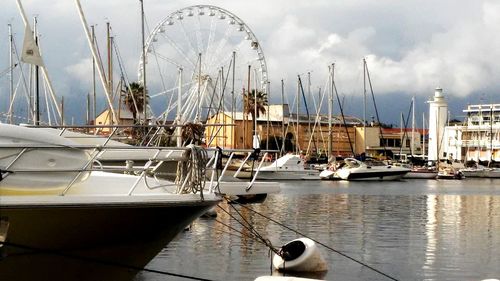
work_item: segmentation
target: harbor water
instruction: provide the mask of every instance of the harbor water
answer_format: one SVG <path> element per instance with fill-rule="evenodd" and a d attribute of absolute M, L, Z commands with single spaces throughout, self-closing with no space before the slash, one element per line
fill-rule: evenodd
<path fill-rule="evenodd" d="M 269 217 L 327 246 L 319 248 L 328 265 L 327 273 L 304 276 L 329 280 L 391 280 L 387 276 L 400 280 L 480 280 L 490 278 L 500 278 L 500 180 L 488 179 L 467 179 L 463 180 L 409 180 L 389 182 L 295 181 L 281 183 L 281 193 L 269 195 L 263 203 L 244 205 L 264 215 L 259 215 L 241 206 L 224 203 L 217 209 L 218 217 L 214 219 L 200 218 L 192 225 L 191 229 L 178 235 L 146 268 L 152 270 L 212 280 L 254 280 L 257 276 L 276 274 L 270 270 L 271 258 L 267 247 L 248 236 L 249 232 L 230 216 L 239 214 L 276 247 L 301 236 L 263 217 Z M 141 272 L 134 280 L 190 280 L 185 278 L 151 272 Z M 382 275 L 361 264 L 370 266 L 387 275 Z M 360 262 L 355 262 L 335 252 L 340 252 Z M 232 226 L 233 230 L 224 225 Z"/>

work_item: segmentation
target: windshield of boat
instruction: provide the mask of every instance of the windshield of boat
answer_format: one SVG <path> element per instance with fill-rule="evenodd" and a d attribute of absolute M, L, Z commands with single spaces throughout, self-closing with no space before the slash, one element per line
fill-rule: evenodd
<path fill-rule="evenodd" d="M 386 166 L 386 164 L 385 164 L 381 161 L 374 159 L 367 159 L 363 162 L 368 166 Z"/>
<path fill-rule="evenodd" d="M 345 163 L 347 167 L 351 168 L 355 168 L 360 166 L 360 164 L 357 160 L 350 158 L 346 158 L 345 160 L 344 158 L 344 163 Z"/>

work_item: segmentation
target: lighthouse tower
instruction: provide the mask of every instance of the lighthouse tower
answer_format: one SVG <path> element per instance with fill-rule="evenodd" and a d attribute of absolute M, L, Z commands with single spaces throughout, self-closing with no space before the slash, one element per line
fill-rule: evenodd
<path fill-rule="evenodd" d="M 446 101 L 443 95 L 443 90 L 440 88 L 436 88 L 433 98 L 428 101 L 429 105 L 429 132 L 428 155 L 428 161 L 434 161 L 443 158 L 443 152 L 444 148 L 443 144 L 444 130 L 447 120 L 448 112 L 448 106 Z"/>

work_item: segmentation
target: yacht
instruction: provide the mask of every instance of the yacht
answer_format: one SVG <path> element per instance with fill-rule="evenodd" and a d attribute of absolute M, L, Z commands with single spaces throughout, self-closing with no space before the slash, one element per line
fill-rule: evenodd
<path fill-rule="evenodd" d="M 370 159 L 366 159 L 365 161 L 361 161 L 354 158 L 345 158 L 336 169 L 323 173 L 323 179 L 329 179 L 354 180 L 396 180 L 400 179 L 410 171 L 410 169 L 402 167 L 387 165 L 381 161 Z"/>
<path fill-rule="evenodd" d="M 141 170 L 143 166 L 148 166 L 148 172 L 157 178 L 170 180 L 174 181 L 177 177 L 178 164 L 184 162 L 190 157 L 189 149 L 183 148 L 162 147 L 154 146 L 135 146 L 123 143 L 112 139 L 113 133 L 106 137 L 98 135 L 93 135 L 62 129 L 36 127 L 31 128 L 41 130 L 52 134 L 62 136 L 81 145 L 86 146 L 92 150 L 97 147 L 99 151 L 95 158 L 96 162 L 99 166 L 116 172 L 127 173 L 136 173 Z M 281 190 L 279 183 L 266 181 L 267 182 L 257 181 L 251 178 L 248 182 L 235 179 L 231 174 L 231 167 L 239 159 L 234 159 L 235 151 L 231 151 L 229 158 L 222 167 L 216 167 L 217 162 L 216 159 L 222 158 L 222 152 L 214 148 L 213 149 L 207 148 L 206 153 L 208 158 L 205 176 L 209 182 L 205 187 L 208 192 L 213 192 L 234 197 L 256 197 L 262 198 L 272 193 L 277 193 Z M 240 163 L 242 168 L 246 163 Z M 220 168 L 220 172 L 216 170 Z"/>
<path fill-rule="evenodd" d="M 217 194 L 204 192 L 201 182 L 194 182 L 192 177 L 184 179 L 183 184 L 148 177 L 146 172 L 136 175 L 111 173 L 94 166 L 94 160 L 99 151 L 86 148 L 68 139 L 40 130 L 0 123 L 0 280 L 32 280 L 44 275 L 63 280 L 77 279 L 81 280 L 100 279 L 114 280 L 130 279 L 150 261 L 180 232 L 202 214 L 222 200 Z"/>
<path fill-rule="evenodd" d="M 301 155 L 291 154 L 287 154 L 277 159 L 269 165 L 246 170 L 244 174 L 238 171 L 234 176 L 238 178 L 246 178 L 250 175 L 257 180 L 317 180 L 319 175 L 319 170 L 307 169 L 304 159 L 299 156 Z"/>

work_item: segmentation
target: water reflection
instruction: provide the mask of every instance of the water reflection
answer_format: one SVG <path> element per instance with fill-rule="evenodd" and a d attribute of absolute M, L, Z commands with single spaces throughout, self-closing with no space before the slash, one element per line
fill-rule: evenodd
<path fill-rule="evenodd" d="M 303 182 L 286 184 L 280 194 L 270 195 L 264 203 L 249 205 L 253 209 L 325 244 L 400 280 L 476 280 L 500 277 L 500 199 L 500 188 L 488 181 L 483 182 L 473 181 L 413 181 L 390 183 Z M 298 237 L 298 235 L 244 208 L 221 203 L 217 219 L 224 224 L 210 219 L 197 220 L 190 231 L 181 234 L 147 267 L 192 276 L 218 280 L 252 280 L 259 276 L 275 274 L 270 269 L 271 258 L 262 244 L 247 236 L 251 233 L 230 216 L 238 213 L 274 245 L 279 246 Z M 319 247 L 329 266 L 329 270 L 323 278 L 327 280 L 386 280 L 388 279 L 325 248 Z M 136 280 L 162 280 L 163 277 L 148 273 L 141 273 Z M 230 230 L 223 224 L 229 225 L 242 233 Z"/>

